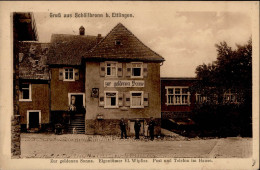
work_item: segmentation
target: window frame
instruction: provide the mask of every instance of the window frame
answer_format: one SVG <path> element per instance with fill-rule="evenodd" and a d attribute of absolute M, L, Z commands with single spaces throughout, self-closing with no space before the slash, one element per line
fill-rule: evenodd
<path fill-rule="evenodd" d="M 167 107 L 169 105 L 176 105 L 174 106 L 181 105 L 190 105 L 190 93 L 191 92 L 187 91 L 187 94 L 183 94 L 182 91 L 182 89 L 187 89 L 190 87 L 186 86 L 165 86 L 166 92 L 165 97 L 166 95 L 166 103 Z M 175 98 L 176 95 L 179 95 L 180 97 L 180 103 L 176 103 Z M 172 103 L 169 103 L 169 97 L 168 97 L 169 95 L 173 96 L 173 100 Z M 187 96 L 187 103 L 182 103 L 183 101 L 183 96 Z M 173 94 L 169 94 L 168 91 L 169 89 L 173 89 Z M 178 94 L 175 93 L 175 89 L 180 89 L 180 93 Z"/>
<path fill-rule="evenodd" d="M 143 78 L 143 62 L 131 62 L 131 78 Z M 140 76 L 133 76 L 133 68 L 140 68 L 138 67 L 133 67 L 133 64 L 141 64 L 140 71 L 141 76 L 140 74 Z"/>
<path fill-rule="evenodd" d="M 104 108 L 119 108 L 119 100 L 118 91 L 104 91 Z M 108 106 L 107 103 L 107 93 L 116 93 L 116 105 L 114 106 L 110 106 L 112 105 Z"/>
<path fill-rule="evenodd" d="M 130 91 L 130 108 L 144 108 L 144 91 Z M 133 106 L 132 104 L 132 99 L 133 101 L 132 96 L 133 98 L 132 94 L 135 93 L 141 93 L 141 105 L 139 106 Z"/>
<path fill-rule="evenodd" d="M 118 62 L 112 61 L 106 61 L 105 64 L 105 77 L 118 77 L 118 72 L 117 74 L 118 70 Z M 108 69 L 107 64 L 115 64 L 116 66 L 115 67 L 115 71 L 116 69 L 115 75 L 108 75 L 107 72 L 107 67 Z M 111 69 L 111 66 L 110 67 Z"/>
<path fill-rule="evenodd" d="M 29 84 L 29 99 L 25 99 L 21 98 L 22 92 L 23 91 L 20 91 L 20 88 L 19 90 L 20 92 L 19 93 L 19 101 L 30 101 L 28 102 L 32 101 L 32 92 L 31 83 L 20 83 L 23 84 Z"/>
<path fill-rule="evenodd" d="M 75 81 L 75 69 L 70 67 L 67 67 L 63 68 L 63 81 Z M 66 74 L 66 69 L 72 69 L 73 73 L 73 79 L 66 79 L 65 72 Z"/>

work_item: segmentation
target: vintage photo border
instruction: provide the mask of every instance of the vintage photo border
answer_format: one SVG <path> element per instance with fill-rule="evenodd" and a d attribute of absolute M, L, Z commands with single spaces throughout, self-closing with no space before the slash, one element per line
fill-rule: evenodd
<path fill-rule="evenodd" d="M 22 2 L 13 2 L 0 2 L 0 56 L 0 78 L 1 82 L 0 87 L 0 127 L 0 169 L 82 169 L 116 169 L 114 168 L 127 169 L 189 169 L 193 168 L 200 169 L 204 168 L 209 169 L 236 169 L 240 168 L 249 169 L 259 169 L 259 2 L 244 2 L 168 2 L 117 2 L 113 1 L 107 2 L 61 2 L 57 1 L 47 2 L 46 1 L 30 2 L 26 1 Z M 148 165 L 144 163 L 137 164 L 133 163 L 109 164 L 102 164 L 98 163 L 92 164 L 50 164 L 50 159 L 11 159 L 11 145 L 10 141 L 11 131 L 11 116 L 13 112 L 13 100 L 12 91 L 13 74 L 12 35 L 12 20 L 10 17 L 12 12 L 46 12 L 55 11 L 59 12 L 68 11 L 81 11 L 93 9 L 94 10 L 96 6 L 101 10 L 106 11 L 120 6 L 126 8 L 128 3 L 138 3 L 145 6 L 146 3 L 163 3 L 166 5 L 172 3 L 176 7 L 172 7 L 179 11 L 209 11 L 213 10 L 220 11 L 224 10 L 233 11 L 247 11 L 251 10 L 252 17 L 253 47 L 253 156 L 250 158 L 237 158 L 213 159 L 213 163 L 200 163 L 162 164 L 157 164 L 153 163 Z"/>

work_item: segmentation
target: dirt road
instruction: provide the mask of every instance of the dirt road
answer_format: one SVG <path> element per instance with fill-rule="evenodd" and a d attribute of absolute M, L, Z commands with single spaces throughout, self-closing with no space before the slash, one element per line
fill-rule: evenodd
<path fill-rule="evenodd" d="M 144 157 L 148 158 L 163 157 L 194 157 L 201 158 L 199 157 L 208 158 L 246 158 L 252 156 L 252 138 L 242 138 L 238 137 L 234 138 L 206 139 L 202 139 L 196 138 L 190 139 L 182 137 L 169 137 L 161 139 L 155 139 L 153 142 L 146 139 L 136 140 L 132 138 L 122 140 L 116 136 L 101 136 L 70 134 L 59 135 L 49 134 L 22 134 L 21 144 L 22 158 L 102 158 L 115 158 L 132 157 L 137 158 Z"/>

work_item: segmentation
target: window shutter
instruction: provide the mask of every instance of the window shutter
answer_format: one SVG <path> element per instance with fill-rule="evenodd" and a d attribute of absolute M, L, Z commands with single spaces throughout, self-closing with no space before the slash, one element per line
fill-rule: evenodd
<path fill-rule="evenodd" d="M 188 102 L 188 106 L 189 105 L 191 104 L 190 99 L 190 92 L 188 92 L 188 100 L 187 98 Z M 197 96 L 196 95 L 196 97 L 197 97 Z"/>
<path fill-rule="evenodd" d="M 75 80 L 79 80 L 79 69 L 74 69 L 75 75 Z"/>
<path fill-rule="evenodd" d="M 63 68 L 59 68 L 59 80 L 63 80 Z"/>
<path fill-rule="evenodd" d="M 131 63 L 126 63 L 126 76 L 129 77 L 131 76 Z"/>
<path fill-rule="evenodd" d="M 104 93 L 102 91 L 99 95 L 99 106 L 104 106 L 105 102 L 104 104 Z"/>
<path fill-rule="evenodd" d="M 123 106 L 123 93 L 121 91 L 118 95 L 118 104 L 119 106 Z"/>
<path fill-rule="evenodd" d="M 147 63 L 143 63 L 143 76 L 146 77 L 147 77 L 148 71 L 147 67 Z"/>
<path fill-rule="evenodd" d="M 100 62 L 100 76 L 103 77 L 105 76 L 105 62 Z"/>
<path fill-rule="evenodd" d="M 130 106 L 130 94 L 131 93 L 127 92 L 125 94 L 125 106 Z"/>
<path fill-rule="evenodd" d="M 143 101 L 144 106 L 148 106 L 149 101 L 148 96 L 149 96 L 148 93 L 144 93 L 144 103 Z"/>
<path fill-rule="evenodd" d="M 118 71 L 117 69 L 117 75 L 120 77 L 122 77 L 122 72 L 123 74 L 122 67 L 122 63 L 117 63 L 118 68 L 117 66 Z"/>

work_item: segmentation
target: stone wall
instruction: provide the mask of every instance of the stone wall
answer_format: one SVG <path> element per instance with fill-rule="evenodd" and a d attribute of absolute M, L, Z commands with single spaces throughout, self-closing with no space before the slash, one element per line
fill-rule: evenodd
<path fill-rule="evenodd" d="M 11 122 L 11 154 L 12 158 L 19 158 L 21 154 L 20 141 L 21 143 L 20 136 L 20 115 L 14 115 L 13 117 L 12 115 Z"/>

